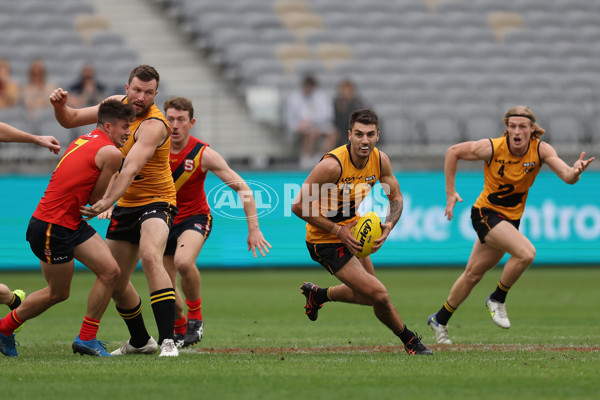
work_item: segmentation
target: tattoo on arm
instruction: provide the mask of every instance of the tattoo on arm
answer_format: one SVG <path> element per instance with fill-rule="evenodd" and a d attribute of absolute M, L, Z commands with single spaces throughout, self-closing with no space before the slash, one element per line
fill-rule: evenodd
<path fill-rule="evenodd" d="M 392 228 L 397 223 L 401 215 L 402 211 L 402 207 L 399 201 L 397 200 L 392 200 L 389 205 L 388 213 L 386 217 L 386 221 L 384 222 L 391 222 L 392 224 Z"/>

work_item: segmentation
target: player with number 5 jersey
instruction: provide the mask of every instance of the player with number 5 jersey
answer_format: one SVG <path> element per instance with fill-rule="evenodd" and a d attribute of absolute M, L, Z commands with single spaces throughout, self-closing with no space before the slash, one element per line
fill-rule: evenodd
<path fill-rule="evenodd" d="M 183 97 L 175 97 L 167 100 L 164 105 L 166 118 L 172 130 L 170 153 L 170 164 L 177 195 L 178 213 L 171 228 L 164 255 L 164 263 L 175 289 L 177 280 L 177 273 L 181 274 L 181 286 L 188 309 L 187 318 L 183 310 L 183 299 L 177 289 L 176 296 L 174 334 L 178 346 L 189 346 L 201 341 L 204 329 L 204 324 L 201 309 L 201 279 L 196 263 L 199 254 L 212 229 L 212 218 L 206 198 L 204 186 L 206 176 L 209 170 L 213 173 L 241 197 L 248 228 L 247 244 L 256 259 L 258 250 L 264 258 L 271 246 L 260 231 L 255 201 L 249 186 L 227 163 L 217 151 L 211 149 L 209 145 L 192 136 L 190 132 L 196 121 L 192 101 Z"/>
<path fill-rule="evenodd" d="M 17 356 L 14 333 L 26 320 L 36 317 L 55 304 L 68 299 L 74 268 L 74 259 L 79 260 L 97 276 L 90 292 L 86 314 L 79 333 L 72 345 L 73 352 L 95 356 L 110 356 L 103 344 L 96 337 L 101 318 L 108 305 L 119 274 L 119 267 L 102 237 L 82 218 L 79 208 L 103 198 L 112 177 L 121 165 L 122 156 L 118 148 L 123 147 L 130 134 L 130 125 L 136 115 L 133 107 L 116 100 L 108 100 L 100 106 L 97 113 L 98 124 L 95 130 L 74 140 L 66 150 L 51 176 L 48 186 L 31 219 L 27 230 L 26 237 L 34 254 L 39 258 L 43 274 L 48 283 L 46 287 L 30 295 L 15 309 L 0 321 L 0 351 L 7 356 Z"/>
<path fill-rule="evenodd" d="M 501 137 L 460 143 L 449 148 L 446 154 L 445 165 L 446 190 L 447 202 L 445 212 L 448 220 L 452 220 L 455 204 L 463 200 L 454 188 L 458 160 L 484 161 L 484 188 L 471 210 L 471 220 L 478 237 L 475 242 L 465 270 L 452 286 L 448 297 L 438 312 L 429 316 L 427 323 L 434 333 L 437 343 L 450 344 L 447 325 L 450 318 L 478 282 L 482 279 L 486 272 L 498 264 L 507 252 L 510 256 L 504 267 L 496 289 L 484 301 L 494 323 L 505 329 L 511 327 L 505 305 L 507 293 L 533 261 L 536 253 L 534 246 L 518 229 L 530 188 L 533 184 L 543 164 L 547 164 L 560 179 L 569 184 L 575 184 L 594 158 L 585 159 L 583 152 L 571 168 L 560 158 L 553 147 L 539 138 L 546 132 L 536 122 L 535 114 L 527 107 L 518 105 L 508 110 L 503 119 L 506 129 Z"/>

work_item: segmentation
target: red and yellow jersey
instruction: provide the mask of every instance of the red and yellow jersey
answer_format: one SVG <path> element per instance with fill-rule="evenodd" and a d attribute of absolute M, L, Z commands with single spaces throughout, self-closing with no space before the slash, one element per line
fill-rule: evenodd
<path fill-rule="evenodd" d="M 329 187 L 323 186 L 320 199 L 314 201 L 313 205 L 319 207 L 321 215 L 338 224 L 345 225 L 359 219 L 357 210 L 363 200 L 368 194 L 380 177 L 381 169 L 381 162 L 379 150 L 374 148 L 365 167 L 360 170 L 353 164 L 350 153 L 350 145 L 343 145 L 326 154 L 323 158 L 332 157 L 337 160 L 341 168 L 341 173 L 337 181 Z M 306 228 L 306 241 L 312 243 L 338 243 L 342 241 L 334 235 L 307 223 Z"/>
<path fill-rule="evenodd" d="M 141 206 L 156 202 L 166 202 L 176 206 L 176 193 L 169 165 L 170 141 L 170 135 L 161 145 L 157 147 L 153 155 L 142 168 L 123 196 L 118 200 L 117 204 L 122 207 L 134 207 Z M 138 131 L 143 122 L 152 119 L 156 119 L 162 121 L 170 133 L 170 128 L 163 114 L 154 103 L 147 113 L 136 118 L 130 127 L 131 134 L 126 143 L 120 150 L 125 158 L 137 140 L 139 135 Z M 122 102 L 127 103 L 126 97 Z"/>
<path fill-rule="evenodd" d="M 110 138 L 102 131 L 96 129 L 87 134 L 80 136 L 69 145 L 54 171 L 50 179 L 48 186 L 33 215 L 37 219 L 74 230 L 78 228 L 82 220 L 82 216 L 79 207 L 88 204 L 90 194 L 94 188 L 100 172 L 95 160 L 97 152 L 103 147 L 114 145 Z"/>
<path fill-rule="evenodd" d="M 179 211 L 174 220 L 174 225 L 193 215 L 206 214 L 210 214 L 210 209 L 206 199 L 206 194 L 204 188 L 204 184 L 206 176 L 206 171 L 202 171 L 201 164 L 202 156 L 204 151 L 209 145 L 190 135 L 188 143 L 185 148 L 178 153 L 170 153 L 170 165 L 173 179 L 177 193 L 177 206 Z"/>
<path fill-rule="evenodd" d="M 504 136 L 490 140 L 492 145 L 492 156 L 490 161 L 485 163 L 484 172 L 484 189 L 473 206 L 480 208 L 485 207 L 497 211 L 512 220 L 519 220 L 523 213 L 529 189 L 533 184 L 541 166 L 541 159 L 539 153 L 540 139 L 531 138 L 527 152 L 523 157 L 517 157 L 510 153 L 508 143 L 508 137 Z"/>

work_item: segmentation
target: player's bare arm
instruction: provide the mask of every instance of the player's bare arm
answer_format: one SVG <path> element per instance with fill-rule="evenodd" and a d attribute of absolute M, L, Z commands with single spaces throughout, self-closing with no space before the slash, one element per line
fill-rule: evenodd
<path fill-rule="evenodd" d="M 264 237 L 259 227 L 256 205 L 251 189 L 247 184 L 227 163 L 219 153 L 207 146 L 202 156 L 201 167 L 203 171 L 210 170 L 220 179 L 238 194 L 242 200 L 248 226 L 249 235 L 247 240 L 248 246 L 248 250 L 252 250 L 254 257 L 257 257 L 257 248 L 263 257 L 269 252 L 270 244 Z"/>
<path fill-rule="evenodd" d="M 330 232 L 336 235 L 348 249 L 355 253 L 361 252 L 362 247 L 361 243 L 351 235 L 351 229 L 357 222 L 341 226 L 333 222 L 321 215 L 319 207 L 319 201 L 313 201 L 320 200 L 321 188 L 326 185 L 335 185 L 341 173 L 341 168 L 338 162 L 331 157 L 326 157 L 315 166 L 303 184 L 301 189 L 292 206 L 292 212 L 304 221 L 325 231 Z"/>
<path fill-rule="evenodd" d="M 40 146 L 45 147 L 55 154 L 60 153 L 60 144 L 58 140 L 52 136 L 37 136 L 20 130 L 10 125 L 0 122 L 0 142 L 10 142 L 33 143 Z"/>
<path fill-rule="evenodd" d="M 543 162 L 547 164 L 551 169 L 560 179 L 569 184 L 574 184 L 579 181 L 581 175 L 584 171 L 594 159 L 594 157 L 585 160 L 585 152 L 581 152 L 579 159 L 575 161 L 573 167 L 568 166 L 557 154 L 554 148 L 549 144 L 545 142 L 540 142 L 540 156 Z"/>
<path fill-rule="evenodd" d="M 445 211 L 445 215 L 449 221 L 453 218 L 453 210 L 457 202 L 462 202 L 462 199 L 455 189 L 455 179 L 459 160 L 464 160 L 471 161 L 482 160 L 489 161 L 492 156 L 492 147 L 491 142 L 487 139 L 482 139 L 478 141 L 469 141 L 456 144 L 450 147 L 446 152 L 444 168 L 445 173 L 447 202 Z"/>
<path fill-rule="evenodd" d="M 153 155 L 157 147 L 167 139 L 168 132 L 165 126 L 161 121 L 151 119 L 143 122 L 136 134 L 136 141 L 127 155 L 119 174 L 113 183 L 109 191 L 103 198 L 96 202 L 90 207 L 82 208 L 82 214 L 89 216 L 94 216 L 107 210 L 123 195 L 136 176 L 146 163 Z"/>
<path fill-rule="evenodd" d="M 381 247 L 391 231 L 400 218 L 403 208 L 403 199 L 397 178 L 394 176 L 392 167 L 388 156 L 384 153 L 380 151 L 381 159 L 381 169 L 380 182 L 385 191 L 389 201 L 389 206 L 385 222 L 381 224 L 382 234 L 380 238 L 375 240 L 372 252 L 376 252 Z"/>
<path fill-rule="evenodd" d="M 105 146 L 98 151 L 95 158 L 96 164 L 100 170 L 100 173 L 96 181 L 96 183 L 90 195 L 89 203 L 92 204 L 103 198 L 111 182 L 113 177 L 120 167 L 122 162 L 122 154 L 115 146 Z"/>
<path fill-rule="evenodd" d="M 49 96 L 50 102 L 54 108 L 54 112 L 56 119 L 61 126 L 68 129 L 86 125 L 97 123 L 97 116 L 99 105 L 92 106 L 78 109 L 67 106 L 68 92 L 60 88 L 56 88 Z M 123 96 L 121 95 L 116 95 L 105 99 L 116 99 L 121 100 Z"/>
<path fill-rule="evenodd" d="M 106 188 L 102 195 L 110 191 L 111 187 L 115 180 L 118 175 L 118 170 L 123 163 L 122 154 L 118 154 L 120 155 L 119 166 L 116 172 L 112 175 Z M 114 207 L 113 205 L 106 210 L 96 215 L 99 221 L 105 219 L 110 220 L 112 216 L 112 212 Z M 89 210 L 89 207 L 85 206 L 79 209 L 83 216 L 87 214 L 83 211 Z M 94 215 L 91 215 L 83 219 L 87 220 L 92 219 Z M 90 201 L 90 205 L 95 203 Z"/>

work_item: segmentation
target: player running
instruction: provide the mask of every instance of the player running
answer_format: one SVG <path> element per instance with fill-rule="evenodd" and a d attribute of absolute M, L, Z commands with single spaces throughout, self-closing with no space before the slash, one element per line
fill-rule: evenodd
<path fill-rule="evenodd" d="M 433 353 L 422 344 L 418 335 L 407 328 L 392 302 L 385 286 L 376 278 L 373 264 L 369 256 L 360 259 L 355 256 L 362 248 L 361 243 L 352 236 L 351 230 L 358 218 L 356 211 L 374 184 L 380 180 L 386 191 L 390 204 L 385 222 L 381 224 L 382 236 L 374 242 L 373 252 L 380 248 L 399 219 L 402 211 L 403 201 L 398 181 L 394 175 L 389 158 L 375 146 L 380 137 L 378 115 L 371 110 L 363 109 L 354 112 L 350 118 L 348 137 L 350 143 L 326 154 L 310 173 L 292 207 L 294 213 L 306 222 L 306 244 L 312 259 L 320 264 L 331 274 L 341 281 L 339 285 L 324 289 L 307 281 L 301 288 L 306 300 L 306 314 L 311 321 L 317 320 L 319 310 L 326 301 L 334 301 L 371 306 L 377 318 L 393 332 L 403 343 L 407 354 L 429 355 Z"/>
<path fill-rule="evenodd" d="M 575 184 L 594 158 L 584 159 L 584 152 L 571 168 L 559 157 L 551 145 L 539 139 L 546 131 L 538 125 L 534 113 L 526 106 L 517 106 L 508 110 L 504 117 L 505 131 L 501 137 L 460 143 L 450 147 L 446 153 L 445 168 L 447 204 L 445 211 L 448 220 L 453 219 L 453 209 L 462 199 L 455 189 L 455 177 L 459 160 L 484 160 L 484 188 L 471 210 L 471 220 L 479 239 L 475 242 L 465 270 L 452 286 L 448 297 L 439 311 L 429 316 L 427 323 L 434 332 L 437 343 L 450 344 L 447 325 L 452 315 L 486 273 L 500 262 L 505 253 L 510 254 L 495 291 L 484 301 L 495 324 L 506 329 L 510 328 L 510 322 L 506 311 L 505 302 L 507 293 L 533 261 L 536 251 L 533 245 L 518 229 L 530 188 L 544 163 L 561 179 L 568 184 Z"/>

